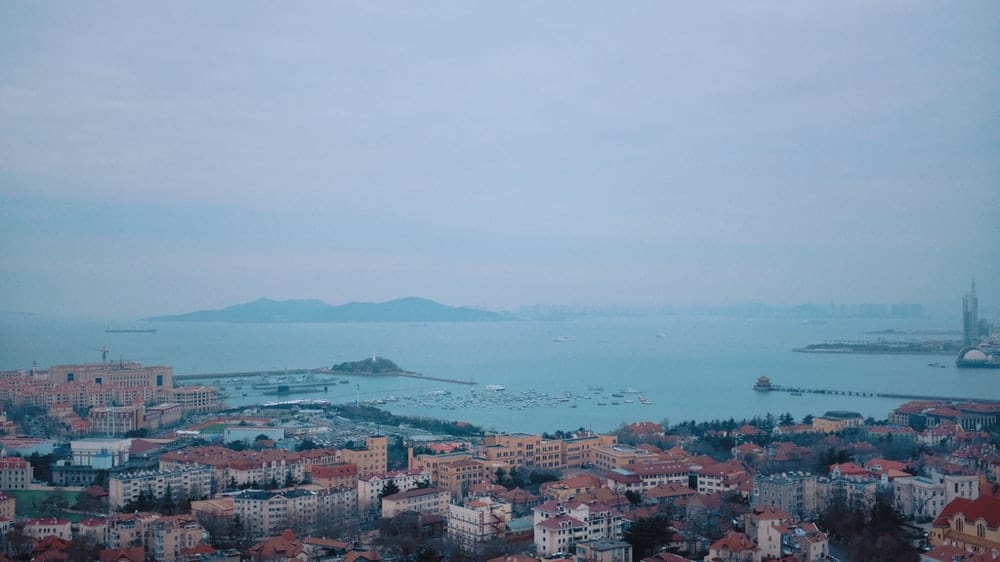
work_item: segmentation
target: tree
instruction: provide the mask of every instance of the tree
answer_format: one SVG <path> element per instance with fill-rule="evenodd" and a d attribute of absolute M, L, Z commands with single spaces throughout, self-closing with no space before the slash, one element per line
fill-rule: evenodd
<path fill-rule="evenodd" d="M 393 495 L 399 493 L 400 489 L 394 480 L 389 480 L 383 487 L 381 492 L 378 497 L 380 499 L 384 497 Z"/>
<path fill-rule="evenodd" d="M 640 494 L 636 492 L 628 489 L 625 493 L 625 497 L 627 498 L 631 505 L 635 506 L 639 506 L 642 502 L 642 498 Z"/>
<path fill-rule="evenodd" d="M 633 559 L 638 560 L 648 557 L 674 540 L 674 533 L 670 526 L 670 521 L 665 517 L 658 516 L 654 517 L 637 519 L 623 535 L 623 540 L 631 545 L 633 549 Z"/>
<path fill-rule="evenodd" d="M 318 449 L 319 445 L 313 440 L 307 437 L 300 442 L 297 447 L 297 451 L 301 452 L 302 451 Z"/>

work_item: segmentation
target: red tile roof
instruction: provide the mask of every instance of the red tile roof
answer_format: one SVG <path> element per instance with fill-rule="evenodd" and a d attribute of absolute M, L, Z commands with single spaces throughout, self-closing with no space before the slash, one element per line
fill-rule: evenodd
<path fill-rule="evenodd" d="M 988 527 L 996 529 L 1000 526 L 1000 498 L 992 496 L 981 496 L 973 501 L 965 498 L 957 498 L 948 504 L 934 522 L 934 527 L 947 527 L 949 518 L 956 515 L 961 514 L 969 524 L 981 519 L 985 520 Z"/>

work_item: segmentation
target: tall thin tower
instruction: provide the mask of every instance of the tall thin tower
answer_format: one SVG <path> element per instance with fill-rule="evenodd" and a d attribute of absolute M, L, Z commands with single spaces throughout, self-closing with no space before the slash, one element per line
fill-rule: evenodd
<path fill-rule="evenodd" d="M 970 292 L 963 297 L 963 346 L 969 346 L 978 343 L 978 300 L 976 294 L 975 280 L 973 278 Z"/>

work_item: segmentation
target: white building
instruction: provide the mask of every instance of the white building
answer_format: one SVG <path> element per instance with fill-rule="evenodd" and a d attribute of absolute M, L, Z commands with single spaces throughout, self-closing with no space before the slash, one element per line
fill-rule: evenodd
<path fill-rule="evenodd" d="M 112 476 L 109 480 L 109 503 L 112 508 L 120 508 L 127 503 L 138 499 L 144 491 L 146 495 L 159 499 L 164 497 L 168 492 L 175 501 L 186 498 L 190 500 L 201 499 L 210 495 L 212 488 L 213 468 L 192 465 L 187 467 L 156 471 L 141 471 Z"/>
<path fill-rule="evenodd" d="M 131 443 L 131 439 L 86 439 L 71 441 L 72 464 L 78 466 L 90 466 L 99 470 L 106 470 L 123 465 L 128 461 Z"/>
<path fill-rule="evenodd" d="M 933 519 L 937 517 L 948 503 L 959 497 L 973 500 L 979 497 L 979 476 L 968 474 L 946 474 L 932 470 L 930 476 L 916 476 L 893 479 L 893 488 L 896 507 L 905 516 Z"/>
<path fill-rule="evenodd" d="M 405 470 L 394 471 L 362 477 L 357 480 L 357 489 L 359 509 L 363 512 L 378 504 L 379 497 L 388 483 L 393 481 L 400 492 L 416 489 L 420 485 L 429 485 L 431 481 L 431 471 L 424 469 L 409 469 Z"/>

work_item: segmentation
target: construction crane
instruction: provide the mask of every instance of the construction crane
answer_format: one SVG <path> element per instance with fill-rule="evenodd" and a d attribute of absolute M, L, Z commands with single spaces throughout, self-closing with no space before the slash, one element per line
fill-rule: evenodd
<path fill-rule="evenodd" d="M 107 357 L 110 350 L 105 346 L 103 345 L 99 348 L 91 348 L 95 351 L 97 351 L 101 352 L 102 362 L 102 363 L 106 363 L 107 361 Z"/>

